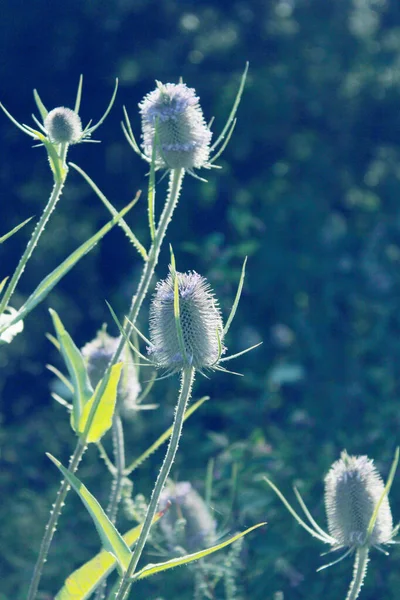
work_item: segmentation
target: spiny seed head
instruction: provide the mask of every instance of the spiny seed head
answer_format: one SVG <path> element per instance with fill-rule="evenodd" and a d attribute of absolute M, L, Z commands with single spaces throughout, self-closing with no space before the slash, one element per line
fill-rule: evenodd
<path fill-rule="evenodd" d="M 79 142 L 82 137 L 82 124 L 79 115 L 74 111 L 68 108 L 63 107 L 59 107 L 50 111 L 47 115 L 44 121 L 44 126 L 52 143 L 64 143 L 73 144 Z"/>
<path fill-rule="evenodd" d="M 206 279 L 195 272 L 177 273 L 180 313 L 180 322 L 182 331 L 185 356 L 182 355 L 181 346 L 179 341 L 174 311 L 174 276 L 170 273 L 166 280 L 158 282 L 150 309 L 150 336 L 151 346 L 148 351 L 157 367 L 173 372 L 192 366 L 201 371 L 214 366 L 225 349 L 223 345 L 223 325 L 220 310 L 216 299 Z"/>
<path fill-rule="evenodd" d="M 168 483 L 160 495 L 159 508 L 163 511 L 171 502 L 171 506 L 160 521 L 160 525 L 167 541 L 172 549 L 177 546 L 182 546 L 186 551 L 193 552 L 212 545 L 216 542 L 216 525 L 211 513 L 204 500 L 192 486 L 189 482 Z"/>
<path fill-rule="evenodd" d="M 142 121 L 142 127 L 143 149 L 146 156 L 151 160 L 156 128 L 157 128 L 156 166 L 169 169 L 181 168 L 190 171 L 194 168 L 206 167 L 209 159 L 210 145 L 212 134 L 205 122 L 198 98 L 195 94 L 195 90 L 182 83 L 176 84 L 157 82 L 157 88 L 146 96 L 139 105 Z"/>
<path fill-rule="evenodd" d="M 107 334 L 105 330 L 101 330 L 93 340 L 85 345 L 81 350 L 82 354 L 85 359 L 89 378 L 93 388 L 96 387 L 104 375 L 110 361 L 116 350 L 120 340 Z M 133 365 L 131 353 L 126 345 L 123 358 L 124 362 L 117 390 L 117 399 L 124 416 L 128 417 L 137 407 L 136 402 L 141 390 L 135 366 Z"/>
<path fill-rule="evenodd" d="M 366 456 L 349 456 L 344 450 L 340 459 L 333 464 L 325 479 L 325 504 L 327 515 L 329 533 L 337 542 L 341 546 L 353 547 L 363 545 L 367 540 L 367 532 L 370 520 L 377 505 L 384 491 L 385 486 L 372 461 Z M 386 494 L 379 509 L 374 528 L 367 544 L 373 546 L 389 542 L 393 532 L 393 524 L 391 512 L 387 496 Z"/>

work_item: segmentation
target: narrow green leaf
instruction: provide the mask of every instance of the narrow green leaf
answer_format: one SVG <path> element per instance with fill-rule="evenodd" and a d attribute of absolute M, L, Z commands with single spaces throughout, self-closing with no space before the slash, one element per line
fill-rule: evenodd
<path fill-rule="evenodd" d="M 149 564 L 138 572 L 133 579 L 135 580 L 142 579 L 163 571 L 183 565 L 187 564 L 205 557 L 233 543 L 246 535 L 252 531 L 266 524 L 264 521 L 238 534 L 219 544 L 207 549 L 191 554 L 173 559 L 162 563 L 154 564 Z"/>
<path fill-rule="evenodd" d="M 165 442 L 169 439 L 172 433 L 172 425 L 140 456 L 136 459 L 125 469 L 124 474 L 127 476 L 133 472 L 136 469 L 150 456 Z M 190 417 L 204 402 L 210 399 L 209 396 L 204 396 L 195 403 L 185 412 L 184 421 Z"/>
<path fill-rule="evenodd" d="M 72 427 L 75 431 L 80 433 L 80 426 L 82 414 L 85 406 L 89 401 L 93 393 L 93 389 L 90 383 L 83 356 L 64 327 L 57 313 L 53 309 L 49 309 L 60 345 L 60 350 L 65 362 L 74 389 L 73 400 L 73 411 L 71 417 L 71 423 Z"/>
<path fill-rule="evenodd" d="M 176 270 L 176 265 L 175 258 L 171 244 L 170 246 L 171 265 L 170 268 L 172 276 L 174 288 L 174 316 L 177 336 L 180 349 L 182 356 L 184 361 L 188 364 L 186 353 L 185 345 L 181 323 L 180 318 L 179 286 L 178 278 Z"/>
<path fill-rule="evenodd" d="M 247 256 L 243 263 L 242 269 L 237 291 L 233 305 L 229 316 L 223 331 L 224 337 L 227 333 L 234 318 L 239 302 L 244 282 L 246 265 L 247 261 Z"/>
<path fill-rule="evenodd" d="M 28 223 L 33 217 L 31 217 L 27 219 L 26 220 L 15 227 L 10 231 L 1 237 L 0 238 L 0 244 L 1 244 L 11 237 L 13 235 Z"/>
<path fill-rule="evenodd" d="M 111 426 L 117 398 L 117 389 L 123 365 L 122 362 L 116 364 L 112 367 L 108 381 L 104 392 L 99 402 L 94 416 L 90 425 L 86 439 L 86 443 L 94 443 L 99 441 L 104 434 Z M 78 430 L 79 433 L 84 433 L 85 429 L 93 404 L 95 400 L 97 391 L 102 382 L 99 382 L 94 393 L 90 399 L 85 405 L 80 418 Z"/>
<path fill-rule="evenodd" d="M 107 551 L 103 550 L 92 559 L 76 570 L 67 578 L 63 587 L 56 596 L 54 600 L 86 600 L 97 588 L 105 578 L 109 576 L 116 566 L 116 560 Z M 139 536 L 143 525 L 139 525 L 127 532 L 122 538 L 131 549 Z M 154 518 L 153 524 L 159 520 L 163 515 L 165 511 L 160 511 Z"/>
<path fill-rule="evenodd" d="M 109 200 L 105 196 L 90 177 L 78 166 L 72 162 L 68 164 L 75 169 L 86 181 L 113 216 L 118 215 L 117 211 Z M 126 222 L 121 218 L 118 224 L 123 230 L 130 241 L 142 257 L 145 262 L 149 259 L 145 248 L 139 241 Z M 139 190 L 135 197 L 135 203 L 139 200 L 141 193 Z"/>
<path fill-rule="evenodd" d="M 65 468 L 60 462 L 47 452 L 47 455 L 58 468 L 71 486 L 78 494 L 92 518 L 100 537 L 106 551 L 113 555 L 124 573 L 127 569 L 131 556 L 131 552 L 126 542 L 109 519 L 98 502 L 79 479 Z"/>
<path fill-rule="evenodd" d="M 41 99 L 36 89 L 33 90 L 34 99 L 42 119 L 44 121 L 48 113 L 48 112 Z"/>
<path fill-rule="evenodd" d="M 4 278 L 0 283 L 0 295 L 3 290 L 6 283 L 9 278 L 8 276 Z"/>
<path fill-rule="evenodd" d="M 20 309 L 14 319 L 7 324 L 7 327 L 16 323 L 22 319 L 34 309 L 48 294 L 54 287 L 69 271 L 73 266 L 97 244 L 114 226 L 135 204 L 135 199 L 121 211 L 95 234 L 90 239 L 85 242 L 43 280 Z M 0 335 L 6 329 L 6 325 L 0 328 Z"/>
<path fill-rule="evenodd" d="M 82 93 L 83 75 L 81 74 L 79 79 L 76 97 L 75 103 L 74 110 L 76 113 L 79 113 L 81 100 Z"/>

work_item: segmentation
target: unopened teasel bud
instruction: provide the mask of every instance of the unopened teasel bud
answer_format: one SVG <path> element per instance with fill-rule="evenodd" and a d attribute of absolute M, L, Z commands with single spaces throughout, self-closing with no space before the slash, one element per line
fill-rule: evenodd
<path fill-rule="evenodd" d="M 79 142 L 82 137 L 82 124 L 79 115 L 74 111 L 68 108 L 63 107 L 59 107 L 50 111 L 47 115 L 44 121 L 44 126 L 52 143 L 64 143 L 73 144 Z"/>
<path fill-rule="evenodd" d="M 210 510 L 204 500 L 189 482 L 181 482 L 175 483 L 171 481 L 166 486 L 161 494 L 159 504 L 159 509 L 164 510 L 171 502 L 171 505 L 160 521 L 160 526 L 169 545 L 173 548 L 177 546 L 183 546 L 186 551 L 193 552 L 213 545 L 216 541 L 216 524 Z M 184 520 L 184 525 L 181 531 L 179 526 L 182 519 Z"/>
<path fill-rule="evenodd" d="M 349 456 L 344 450 L 340 459 L 333 464 L 325 479 L 325 505 L 327 514 L 329 534 L 341 545 L 349 547 L 360 546 L 367 542 L 369 547 L 389 542 L 392 536 L 393 524 L 390 507 L 387 495 L 383 498 L 371 536 L 367 541 L 367 532 L 370 521 L 376 507 L 383 494 L 385 486 L 371 459 L 366 456 Z"/>
<path fill-rule="evenodd" d="M 174 84 L 157 82 L 157 88 L 146 96 L 139 105 L 142 119 L 142 126 L 143 148 L 146 156 L 151 160 L 156 129 L 157 131 L 156 166 L 169 169 L 184 169 L 190 171 L 195 168 L 199 168 L 207 166 L 210 150 L 210 143 L 212 134 L 206 123 L 194 89 L 187 87 L 184 83 Z"/>
<path fill-rule="evenodd" d="M 151 346 L 148 350 L 153 359 L 156 366 L 175 372 L 191 366 L 200 371 L 206 368 L 212 368 L 225 350 L 223 343 L 223 325 L 220 310 L 216 299 L 206 279 L 195 272 L 177 273 L 180 314 L 180 322 L 182 331 L 185 356 L 182 355 L 181 346 L 179 342 L 174 310 L 174 280 L 172 274 L 157 284 L 156 291 L 150 307 L 150 336 Z"/>

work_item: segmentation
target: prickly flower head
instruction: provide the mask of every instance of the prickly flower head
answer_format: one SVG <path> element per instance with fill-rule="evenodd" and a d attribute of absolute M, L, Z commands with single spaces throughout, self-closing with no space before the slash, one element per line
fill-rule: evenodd
<path fill-rule="evenodd" d="M 180 323 L 182 332 L 184 356 L 182 352 L 182 344 L 179 340 L 174 310 L 174 279 L 171 273 L 165 280 L 158 283 L 150 308 L 150 335 L 151 345 L 148 350 L 157 367 L 173 372 L 192 366 L 200 371 L 214 366 L 225 349 L 223 345 L 223 327 L 220 309 L 207 280 L 195 272 L 177 273 L 180 314 Z"/>
<path fill-rule="evenodd" d="M 153 144 L 156 143 L 156 166 L 169 169 L 181 168 L 190 171 L 196 168 L 207 167 L 208 163 L 212 133 L 205 122 L 198 98 L 195 94 L 195 90 L 182 83 L 176 84 L 157 82 L 157 88 L 146 96 L 139 105 L 142 119 L 142 132 L 144 153 L 150 160 L 152 156 Z"/>
<path fill-rule="evenodd" d="M 44 126 L 47 132 L 49 138 L 52 143 L 64 143 L 73 144 L 79 142 L 82 138 L 83 133 L 81 120 L 78 114 L 71 109 L 63 107 L 59 107 L 50 111 L 47 115 L 44 121 Z"/>
<path fill-rule="evenodd" d="M 354 547 L 363 545 L 367 539 L 367 532 L 371 517 L 384 491 L 385 486 L 372 461 L 366 456 L 349 456 L 344 450 L 340 459 L 333 464 L 325 479 L 325 505 L 327 514 L 329 534 L 337 541 L 340 546 Z M 374 528 L 367 544 L 373 546 L 386 543 L 391 540 L 393 532 L 393 522 L 388 499 L 386 494 L 379 510 Z"/>

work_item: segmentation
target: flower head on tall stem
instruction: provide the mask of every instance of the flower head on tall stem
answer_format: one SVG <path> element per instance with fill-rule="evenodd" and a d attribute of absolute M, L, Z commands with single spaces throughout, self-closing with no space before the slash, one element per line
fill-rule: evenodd
<path fill-rule="evenodd" d="M 45 147 L 47 151 L 51 167 L 56 179 L 60 180 L 67 170 L 66 163 L 66 156 L 69 145 L 90 141 L 95 141 L 90 139 L 92 134 L 103 122 L 112 108 L 116 96 L 118 85 L 117 79 L 112 96 L 106 111 L 97 123 L 92 126 L 91 121 L 83 129 L 79 113 L 83 79 L 81 75 L 78 86 L 74 109 L 61 106 L 48 111 L 44 105 L 37 91 L 34 89 L 34 97 L 42 122 L 35 115 L 31 115 L 38 129 L 18 122 L 6 109 L 0 102 L 0 107 L 12 122 L 22 131 Z"/>
<path fill-rule="evenodd" d="M 211 146 L 212 133 L 204 118 L 199 100 L 194 89 L 181 82 L 176 84 L 156 82 L 156 88 L 144 97 L 139 106 L 142 123 L 142 143 L 140 148 L 133 134 L 127 111 L 124 109 L 125 121 L 122 125 L 125 136 L 133 149 L 148 163 L 154 162 L 156 169 L 183 169 L 193 176 L 198 177 L 193 169 L 208 168 L 214 167 L 214 163 L 224 150 L 233 132 L 236 122 L 235 116 L 244 86 L 248 68 L 246 64 L 237 95 L 229 117 L 220 135 Z"/>
<path fill-rule="evenodd" d="M 400 524 L 393 528 L 393 522 L 388 497 L 399 458 L 399 449 L 397 448 L 388 479 L 385 485 L 372 460 L 365 456 L 349 456 L 346 451 L 342 451 L 340 459 L 333 463 L 325 479 L 325 505 L 329 533 L 325 532 L 312 517 L 298 490 L 294 488 L 296 496 L 308 522 L 304 521 L 292 507 L 277 487 L 268 478 L 263 478 L 276 493 L 299 524 L 313 536 L 331 546 L 331 551 L 345 549 L 344 554 L 334 561 L 319 568 L 318 571 L 336 564 L 349 555 L 355 553 L 356 557 L 353 577 L 346 600 L 355 600 L 358 596 L 367 571 L 368 555 L 371 548 L 375 548 L 387 554 L 383 546 L 396 543 L 394 539 L 398 532 Z"/>

